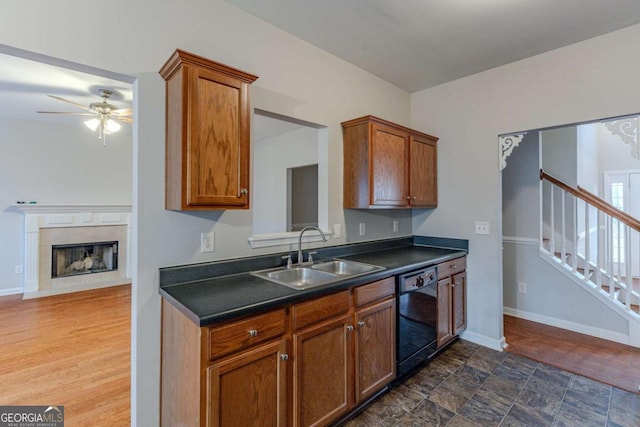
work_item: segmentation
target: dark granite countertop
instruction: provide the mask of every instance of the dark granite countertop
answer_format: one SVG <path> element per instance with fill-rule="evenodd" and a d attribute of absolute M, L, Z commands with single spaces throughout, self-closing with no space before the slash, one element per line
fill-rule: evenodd
<path fill-rule="evenodd" d="M 467 254 L 467 242 L 455 239 L 436 239 L 435 243 L 446 243 L 449 247 L 439 247 L 427 245 L 434 238 L 415 236 L 408 238 L 364 243 L 325 248 L 319 248 L 316 260 L 339 258 L 357 261 L 384 267 L 384 270 L 305 290 L 296 290 L 251 275 L 249 271 L 281 265 L 280 254 L 268 256 L 161 269 L 160 294 L 199 326 L 203 326 L 272 309 L 366 283 L 444 262 Z"/>

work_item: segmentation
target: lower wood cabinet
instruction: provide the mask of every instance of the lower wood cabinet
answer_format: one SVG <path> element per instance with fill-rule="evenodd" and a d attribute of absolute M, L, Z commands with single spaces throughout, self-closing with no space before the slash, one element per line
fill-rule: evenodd
<path fill-rule="evenodd" d="M 207 420 L 206 425 L 213 427 L 236 426 L 286 426 L 287 390 L 287 370 L 285 363 L 288 359 L 286 338 L 281 340 L 243 352 L 212 365 L 206 369 L 206 377 L 207 390 L 206 395 L 207 409 L 206 414 Z"/>
<path fill-rule="evenodd" d="M 355 311 L 355 326 L 356 330 L 355 349 L 355 389 L 356 401 L 359 402 L 369 397 L 395 378 L 395 325 L 395 305 L 395 299 L 391 298 Z"/>
<path fill-rule="evenodd" d="M 350 334 L 348 330 L 351 320 L 349 314 L 308 327 L 293 335 L 293 352 L 294 356 L 293 367 L 293 406 L 294 426 L 322 426 L 346 412 L 351 405 L 350 392 L 350 376 L 352 361 L 350 347 Z"/>
<path fill-rule="evenodd" d="M 395 378 L 395 278 L 390 278 L 271 311 L 218 325 L 199 327 L 167 301 L 163 300 L 162 325 L 161 408 L 161 425 L 166 426 L 230 427 L 239 426 L 323 426 L 337 420 L 361 402 L 384 387 Z"/>
<path fill-rule="evenodd" d="M 466 327 L 466 258 L 462 257 L 454 260 L 443 263 L 437 266 L 438 271 L 437 298 L 437 347 L 441 348 L 461 333 Z"/>

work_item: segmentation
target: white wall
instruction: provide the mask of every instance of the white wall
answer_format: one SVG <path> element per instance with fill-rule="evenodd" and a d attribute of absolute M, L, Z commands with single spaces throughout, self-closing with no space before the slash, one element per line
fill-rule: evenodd
<path fill-rule="evenodd" d="M 44 122 L 0 117 L 0 226 L 0 294 L 22 293 L 24 274 L 15 275 L 14 266 L 24 264 L 24 215 L 12 205 L 19 201 L 35 201 L 41 204 L 131 204 L 131 168 L 132 137 L 123 132 L 109 135 L 108 146 L 104 147 L 96 135 L 80 123 L 78 127 L 65 126 Z"/>
<path fill-rule="evenodd" d="M 158 291 L 158 268 L 171 265 L 258 254 L 284 249 L 250 250 L 246 240 L 252 233 L 252 211 L 238 211 L 183 213 L 164 210 L 164 83 L 157 72 L 174 50 L 178 47 L 261 76 L 252 86 L 251 94 L 254 107 L 328 126 L 329 186 L 329 224 L 343 224 L 343 238 L 329 243 L 344 243 L 349 232 L 342 209 L 342 137 L 340 122 L 371 113 L 406 126 L 409 121 L 410 97 L 407 93 L 362 70 L 283 32 L 219 0 L 190 0 L 178 2 L 168 0 L 131 2 L 122 0 L 99 3 L 74 0 L 38 4 L 38 8 L 19 0 L 3 1 L 0 17 L 0 43 L 138 77 L 135 88 L 133 231 L 136 236 L 132 245 L 134 261 L 132 334 L 133 396 L 132 421 L 139 426 L 158 426 L 160 306 Z M 199 254 L 199 235 L 205 231 L 215 231 L 215 253 Z M 104 43 L 98 28 L 110 29 L 109 43 Z M 410 231 L 410 217 L 404 216 L 400 229 Z M 118 18 L 105 23 L 95 19 L 101 16 L 114 16 Z M 386 235 L 393 235 L 390 226 Z"/>
<path fill-rule="evenodd" d="M 490 343 L 498 344 L 503 335 L 502 322 L 502 275 L 500 174 L 498 170 L 498 135 L 523 130 L 544 128 L 561 124 L 574 123 L 627 114 L 640 111 L 640 97 L 629 95 L 629 88 L 635 86 L 640 69 L 640 24 L 628 28 L 419 92 L 412 95 L 411 126 L 438 136 L 439 188 L 439 206 L 435 211 L 414 215 L 414 233 L 465 238 L 470 239 L 467 336 L 484 337 Z M 486 220 L 490 222 L 491 236 L 481 236 L 473 234 L 475 220 Z"/>

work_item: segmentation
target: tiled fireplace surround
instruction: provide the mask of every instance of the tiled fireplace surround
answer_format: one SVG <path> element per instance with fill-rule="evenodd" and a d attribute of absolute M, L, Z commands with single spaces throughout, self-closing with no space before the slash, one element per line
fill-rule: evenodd
<path fill-rule="evenodd" d="M 130 282 L 129 265 L 129 247 L 131 207 L 127 205 L 19 205 L 25 216 L 25 234 L 24 299 L 116 285 Z M 113 271 L 56 278 L 51 279 L 52 245 L 98 242 L 102 241 L 119 241 L 118 269 Z"/>

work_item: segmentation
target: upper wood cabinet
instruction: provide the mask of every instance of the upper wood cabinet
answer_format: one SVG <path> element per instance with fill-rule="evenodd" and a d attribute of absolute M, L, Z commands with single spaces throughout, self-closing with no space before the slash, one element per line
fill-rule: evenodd
<path fill-rule="evenodd" d="M 390 208 L 435 207 L 437 203 L 437 154 L 436 145 L 438 138 L 371 116 L 367 116 L 342 123 L 343 131 L 344 171 L 344 208 Z"/>
<path fill-rule="evenodd" d="M 176 50 L 159 72 L 166 82 L 166 189 L 165 208 L 175 210 L 247 209 L 249 205 L 250 114 L 249 86 L 258 77 L 181 50 Z"/>

